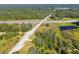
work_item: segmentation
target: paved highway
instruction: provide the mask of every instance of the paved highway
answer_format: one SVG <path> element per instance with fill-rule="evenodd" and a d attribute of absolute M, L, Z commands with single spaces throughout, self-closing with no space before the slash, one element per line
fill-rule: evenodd
<path fill-rule="evenodd" d="M 25 42 L 29 40 L 29 38 L 40 26 L 42 24 L 49 18 L 50 18 L 51 14 L 50 14 L 46 17 L 40 22 L 31 30 L 30 31 L 25 33 L 25 34 L 19 42 L 19 43 L 16 44 L 11 50 L 8 54 L 12 54 L 14 52 L 18 51 L 23 47 Z"/>
<path fill-rule="evenodd" d="M 42 20 L 29 20 L 31 21 L 27 20 L 23 21 L 19 20 L 21 21 L 0 21 L 0 24 L 25 24 L 32 23 L 30 24 L 38 23 Z M 79 20 L 49 20 L 44 22 L 45 23 L 67 23 L 74 22 L 78 22 Z"/>
<path fill-rule="evenodd" d="M 51 14 L 46 17 L 41 21 L 31 30 L 25 33 L 23 37 L 21 39 L 11 50 L 8 54 L 12 54 L 14 52 L 18 51 L 23 47 L 25 42 L 28 41 L 30 36 L 39 28 L 41 24 L 46 23 L 63 23 L 63 22 L 67 23 L 70 22 L 68 23 L 73 22 L 78 22 L 78 20 L 70 20 L 66 21 L 62 20 L 56 20 L 50 21 L 46 21 L 49 17 L 50 19 Z M 5 22 L 6 23 L 8 24 L 11 23 L 9 24 L 13 23 L 12 24 L 16 22 L 11 22 L 12 23 L 9 22 Z M 34 22 L 33 20 L 32 24 Z M 18 21 L 17 23 L 19 23 Z M 25 23 L 27 23 L 26 21 Z M 20 24 L 21 24 L 21 23 L 20 22 Z M 3 22 L 3 23 L 4 23 L 4 22 Z"/>

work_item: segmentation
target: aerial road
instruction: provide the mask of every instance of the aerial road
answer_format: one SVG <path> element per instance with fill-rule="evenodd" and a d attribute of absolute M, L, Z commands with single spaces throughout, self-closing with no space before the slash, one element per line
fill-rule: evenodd
<path fill-rule="evenodd" d="M 7 20 L 9 21 L 0 21 L 0 24 L 27 24 L 32 23 L 30 24 L 38 23 L 42 20 L 29 20 L 31 21 L 27 20 L 16 20 L 18 21 L 15 20 L 11 21 Z M 48 20 L 43 23 L 69 23 L 74 22 L 78 22 L 79 20 L 73 20 L 75 19 L 71 20 Z"/>
<path fill-rule="evenodd" d="M 12 54 L 14 52 L 18 51 L 23 47 L 25 42 L 28 41 L 30 36 L 38 29 L 41 25 L 42 24 L 49 18 L 51 17 L 51 14 L 50 14 L 42 20 L 40 21 L 42 22 L 40 22 L 31 30 L 25 33 L 23 37 L 22 36 L 22 40 L 21 38 L 20 41 L 12 48 L 8 54 Z"/>
<path fill-rule="evenodd" d="M 46 20 L 51 17 L 51 14 L 48 15 L 48 16 L 43 19 L 31 30 L 25 33 L 24 35 L 16 45 L 12 48 L 8 54 L 12 54 L 14 52 L 18 51 L 23 47 L 25 42 L 28 41 L 29 41 L 29 37 L 41 26 L 41 24 L 45 23 L 47 21 L 47 23 L 67 23 L 74 22 L 78 22 L 78 20 L 67 20 L 69 21 L 59 20 L 48 21 Z"/>

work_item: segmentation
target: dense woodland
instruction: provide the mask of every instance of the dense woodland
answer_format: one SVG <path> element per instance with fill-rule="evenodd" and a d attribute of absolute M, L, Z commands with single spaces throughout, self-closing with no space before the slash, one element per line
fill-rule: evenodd
<path fill-rule="evenodd" d="M 20 9 L 22 8 L 18 9 L 19 8 L 15 9 L 5 9 L 7 10 L 3 9 L 5 10 L 0 10 L 0 20 L 18 20 L 31 19 L 41 19 L 48 15 L 49 14 L 51 10 L 46 9 L 42 9 L 36 8 L 38 9 L 34 8 L 26 8 Z"/>
<path fill-rule="evenodd" d="M 79 18 L 79 9 L 73 9 L 75 8 L 71 9 L 62 9 L 48 8 L 12 8 L 8 9 L 0 9 L 0 20 L 18 20 L 31 19 L 42 19 L 46 16 L 52 12 L 53 13 L 51 17 L 51 19 L 56 19 L 69 18 Z"/>

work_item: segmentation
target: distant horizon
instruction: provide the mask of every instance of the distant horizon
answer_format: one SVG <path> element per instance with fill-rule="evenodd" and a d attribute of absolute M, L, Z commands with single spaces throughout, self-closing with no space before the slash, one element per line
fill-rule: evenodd
<path fill-rule="evenodd" d="M 0 4 L 0 8 L 47 8 L 51 7 L 60 8 L 79 8 L 79 4 Z"/>

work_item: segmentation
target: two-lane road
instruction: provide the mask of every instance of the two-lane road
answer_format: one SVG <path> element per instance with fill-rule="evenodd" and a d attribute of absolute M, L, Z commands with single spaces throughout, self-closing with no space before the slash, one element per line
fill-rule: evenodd
<path fill-rule="evenodd" d="M 29 23 L 33 24 L 41 22 L 41 20 L 15 20 L 11 21 L 7 20 L 9 21 L 0 21 L 0 24 L 29 24 Z M 69 23 L 74 22 L 78 22 L 79 20 L 73 20 L 75 19 L 71 20 L 50 20 L 43 22 L 46 23 Z"/>

